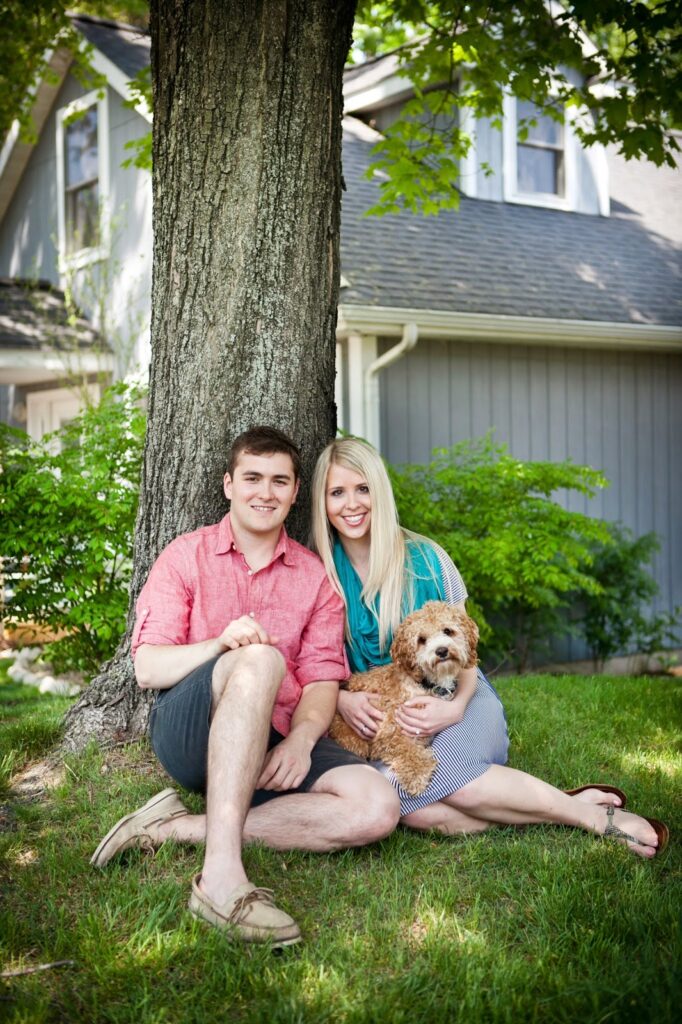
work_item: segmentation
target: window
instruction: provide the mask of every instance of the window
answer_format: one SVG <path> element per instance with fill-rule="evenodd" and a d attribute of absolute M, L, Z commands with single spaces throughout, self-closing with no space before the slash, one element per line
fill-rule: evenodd
<path fill-rule="evenodd" d="M 66 217 L 65 232 L 66 252 L 70 254 L 84 248 L 89 248 L 97 244 L 99 235 L 98 215 L 99 173 L 97 118 L 97 105 L 89 108 L 75 121 L 64 126 L 65 198 Z"/>
<path fill-rule="evenodd" d="M 539 193 L 564 196 L 564 126 L 541 112 L 530 102 L 517 100 L 517 131 L 520 124 L 527 130 L 527 136 L 523 141 L 517 140 L 517 188 L 519 192 L 532 194 Z"/>
<path fill-rule="evenodd" d="M 569 119 L 562 124 L 539 110 L 533 103 L 507 96 L 504 102 L 504 199 L 508 201 L 570 210 L 575 209 L 577 200 L 576 189 L 578 144 Z M 524 136 L 519 139 L 519 125 Z"/>
<path fill-rule="evenodd" d="M 57 111 L 57 172 L 59 195 L 59 249 L 62 264 L 77 267 L 106 257 L 105 242 L 106 227 L 102 215 L 102 207 L 108 191 L 107 94 L 91 93 Z"/>

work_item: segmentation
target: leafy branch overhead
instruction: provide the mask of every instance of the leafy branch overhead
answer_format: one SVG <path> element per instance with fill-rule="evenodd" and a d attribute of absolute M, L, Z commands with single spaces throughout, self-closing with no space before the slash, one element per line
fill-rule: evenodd
<path fill-rule="evenodd" d="M 544 0 L 526 0 L 520 3 L 445 0 L 435 3 L 394 0 L 389 3 L 359 3 L 355 55 L 373 56 L 397 46 L 398 73 L 410 80 L 415 94 L 375 148 L 375 159 L 368 173 L 380 177 L 381 200 L 370 212 L 379 214 L 407 209 L 427 214 L 458 205 L 457 171 L 472 142 L 463 114 L 486 118 L 501 129 L 505 93 L 535 105 L 541 113 L 561 123 L 567 116 L 584 146 L 614 144 L 626 158 L 646 157 L 655 163 L 673 166 L 679 147 L 672 130 L 682 126 L 680 75 L 682 35 L 682 0 L 652 0 L 648 3 L 614 0 L 549 3 Z M 533 122 L 527 120 L 519 125 L 522 136 Z"/>
<path fill-rule="evenodd" d="M 504 0 L 439 0 L 433 3 L 405 0 L 376 3 L 360 0 L 350 60 L 365 60 L 393 50 L 413 95 L 377 147 L 369 173 L 380 178 L 381 201 L 369 212 L 380 214 L 406 209 L 428 214 L 459 205 L 457 182 L 461 163 L 472 143 L 463 115 L 487 119 L 501 128 L 505 92 L 531 104 L 558 122 L 569 116 L 583 145 L 614 144 L 628 158 L 645 158 L 674 166 L 678 144 L 671 130 L 682 126 L 680 73 L 682 34 L 682 0 L 561 0 L 527 0 L 512 4 Z M 30 89 L 41 76 L 49 73 L 46 56 L 57 40 L 76 54 L 73 71 L 93 88 L 103 86 L 88 68 L 87 53 L 66 12 L 75 7 L 59 0 L 12 0 L 3 6 L 6 22 L 0 38 L 0 137 L 4 137 L 16 117 L 26 138 L 30 138 Z M 91 0 L 76 6 L 77 11 L 145 24 L 145 0 Z M 133 151 L 125 165 L 151 168 L 151 136 L 150 132 L 127 146 Z M 149 70 L 137 75 L 131 86 L 131 104 L 143 98 L 152 106 Z M 533 122 L 523 118 L 518 126 L 522 136 Z"/>

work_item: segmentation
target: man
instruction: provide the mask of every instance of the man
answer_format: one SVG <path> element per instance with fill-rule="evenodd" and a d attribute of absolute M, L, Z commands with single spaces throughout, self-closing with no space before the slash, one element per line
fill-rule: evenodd
<path fill-rule="evenodd" d="M 242 842 L 259 841 L 278 849 L 302 848 L 322 852 L 371 842 L 390 834 L 399 820 L 399 805 L 394 789 L 380 774 L 324 736 L 335 711 L 338 683 L 349 675 L 343 649 L 344 604 L 331 588 L 318 557 L 288 537 L 283 524 L 299 490 L 300 456 L 293 442 L 278 430 L 259 426 L 240 435 L 233 444 L 223 485 L 231 511 L 217 524 L 178 537 L 159 556 L 140 595 L 132 647 L 138 685 L 159 691 L 150 719 L 151 744 L 167 772 L 186 788 L 206 793 L 206 815 L 190 815 L 173 789 L 165 790 L 112 828 L 93 854 L 92 863 L 101 867 L 130 847 L 155 848 L 164 841 L 207 842 L 202 872 L 193 879 L 190 912 L 249 941 L 269 940 L 280 946 L 301 941 L 296 921 L 274 904 L 270 892 L 250 884 L 242 862 Z"/>

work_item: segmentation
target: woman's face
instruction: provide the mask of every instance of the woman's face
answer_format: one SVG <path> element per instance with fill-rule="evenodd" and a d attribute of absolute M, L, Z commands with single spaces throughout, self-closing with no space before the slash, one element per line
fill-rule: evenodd
<path fill-rule="evenodd" d="M 371 524 L 371 500 L 368 485 L 364 477 L 355 471 L 339 465 L 332 464 L 328 473 L 326 489 L 326 510 L 329 521 L 341 537 L 357 540 L 369 535 Z"/>

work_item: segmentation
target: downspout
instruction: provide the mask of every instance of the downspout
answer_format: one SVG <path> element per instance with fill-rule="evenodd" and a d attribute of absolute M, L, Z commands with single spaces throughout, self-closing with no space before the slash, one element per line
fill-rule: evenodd
<path fill-rule="evenodd" d="M 414 348 L 417 343 L 419 336 L 418 325 L 412 321 L 404 325 L 401 341 L 371 363 L 365 371 L 364 388 L 366 439 L 378 449 L 380 441 L 379 414 L 379 385 L 378 376 L 379 372 L 399 359 L 407 352 Z"/>

